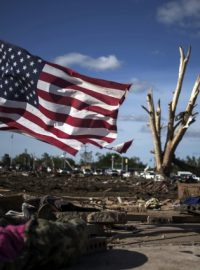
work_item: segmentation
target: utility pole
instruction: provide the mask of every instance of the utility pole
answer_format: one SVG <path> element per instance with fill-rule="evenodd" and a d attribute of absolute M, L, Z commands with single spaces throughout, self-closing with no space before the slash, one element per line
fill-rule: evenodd
<path fill-rule="evenodd" d="M 127 173 L 128 171 L 128 158 L 126 158 L 125 161 L 125 169 Z"/>
<path fill-rule="evenodd" d="M 63 169 L 67 168 L 66 167 L 66 162 L 65 164 L 66 156 L 66 152 L 62 152 L 64 153 L 60 156 L 63 158 Z"/>
<path fill-rule="evenodd" d="M 10 167 L 12 167 L 12 162 L 13 148 L 13 144 L 14 134 L 11 134 L 11 139 L 10 152 Z"/>
<path fill-rule="evenodd" d="M 114 167 L 114 157 L 115 159 L 114 155 L 112 155 L 111 160 L 111 168 L 113 171 Z"/>
<path fill-rule="evenodd" d="M 87 163 L 87 145 L 84 145 L 84 164 L 86 167 Z"/>

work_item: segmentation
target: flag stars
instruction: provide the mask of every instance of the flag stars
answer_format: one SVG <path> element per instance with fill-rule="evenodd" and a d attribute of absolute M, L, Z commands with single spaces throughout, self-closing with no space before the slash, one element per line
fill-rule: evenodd
<path fill-rule="evenodd" d="M 43 61 L 41 58 L 33 56 L 22 49 L 13 47 L 8 44 L 0 43 L 0 77 L 1 81 L 0 88 L 0 94 L 4 99 L 8 99 L 14 101 L 21 101 L 26 102 L 34 106 L 38 106 L 38 99 L 37 94 L 35 90 L 36 84 L 40 70 L 44 66 Z"/>

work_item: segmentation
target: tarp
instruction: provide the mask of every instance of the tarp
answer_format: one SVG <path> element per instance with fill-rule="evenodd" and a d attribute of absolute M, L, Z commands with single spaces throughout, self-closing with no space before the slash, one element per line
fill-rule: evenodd
<path fill-rule="evenodd" d="M 194 197 L 190 197 L 186 198 L 183 202 L 183 204 L 190 205 L 200 204 L 200 197 L 198 196 Z"/>

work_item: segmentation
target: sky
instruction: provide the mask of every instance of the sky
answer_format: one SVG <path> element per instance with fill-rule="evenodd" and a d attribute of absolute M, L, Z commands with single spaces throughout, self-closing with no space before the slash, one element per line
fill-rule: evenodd
<path fill-rule="evenodd" d="M 180 45 L 187 52 L 190 45 L 192 49 L 190 59 L 187 68 L 177 110 L 177 112 L 183 111 L 188 101 L 194 83 L 200 72 L 200 55 L 199 51 L 200 39 L 200 0 L 194 0 L 94 0 L 60 0 L 54 1 L 40 0 L 0 0 L 0 38 L 23 48 L 45 60 L 57 63 L 75 70 L 80 73 L 93 77 L 125 83 L 132 83 L 131 89 L 119 110 L 117 123 L 118 129 L 118 137 L 110 146 L 134 139 L 133 144 L 124 156 L 131 157 L 138 157 L 143 162 L 149 165 L 153 165 L 154 159 L 152 154 L 153 144 L 148 122 L 148 116 L 142 106 L 147 106 L 146 99 L 148 91 L 152 89 L 155 102 L 160 98 L 162 109 L 162 126 L 167 125 L 167 107 L 172 97 L 172 93 L 176 86 L 180 58 L 179 51 Z M 0 131 L 0 157 L 7 153 L 13 156 L 23 153 L 25 150 L 29 153 L 39 157 L 45 152 L 51 155 L 59 156 L 63 153 L 60 149 L 24 135 L 18 135 Z M 176 156 L 184 159 L 188 156 L 200 157 L 200 116 L 197 115 L 196 122 L 189 127 L 184 138 L 177 149 Z M 86 149 L 93 152 L 94 161 L 97 153 L 106 154 L 108 150 L 104 150 L 88 145 Z M 195 112 L 199 112 L 200 108 L 199 104 L 195 107 Z M 75 160 L 79 159 L 84 149 L 76 156 Z M 162 141 L 165 142 L 165 135 L 163 131 Z M 71 158 L 74 156 L 66 155 Z"/>

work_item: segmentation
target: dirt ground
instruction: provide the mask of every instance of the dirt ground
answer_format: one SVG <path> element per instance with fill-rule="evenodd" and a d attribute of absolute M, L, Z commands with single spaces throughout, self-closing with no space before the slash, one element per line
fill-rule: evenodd
<path fill-rule="evenodd" d="M 169 181 L 156 182 L 132 177 L 127 179 L 122 179 L 119 177 L 96 176 L 88 177 L 82 177 L 62 175 L 45 175 L 38 177 L 33 175 L 14 173 L 2 173 L 0 176 L 0 193 L 2 196 L 20 194 L 39 196 L 48 195 L 61 196 L 65 198 L 85 199 L 89 202 L 102 203 L 102 201 L 106 202 L 106 207 L 121 209 L 127 205 L 129 218 L 127 226 L 133 230 L 127 230 L 127 228 L 107 228 L 107 250 L 84 256 L 68 269 L 74 270 L 85 269 L 120 270 L 131 269 L 166 270 L 191 269 L 195 270 L 199 269 L 200 257 L 200 220 L 187 215 L 183 216 L 171 208 L 172 204 L 177 201 L 177 183 Z M 151 210 L 139 213 L 134 210 L 134 202 L 141 200 L 145 201 L 153 197 L 161 201 L 171 202 L 163 206 L 161 210 Z M 147 217 L 152 215 L 161 218 L 172 217 L 176 217 L 177 222 L 173 222 L 148 224 Z M 119 205 L 124 205 L 120 208 Z"/>
<path fill-rule="evenodd" d="M 169 181 L 156 182 L 140 178 L 132 177 L 123 180 L 120 176 L 116 177 L 108 176 L 97 176 L 83 177 L 63 175 L 45 175 L 39 177 L 24 173 L 0 173 L 0 188 L 7 190 L 7 194 L 23 193 L 27 193 L 35 195 L 47 195 L 45 194 L 60 196 L 104 197 L 115 196 L 139 198 L 147 199 L 153 197 L 155 197 L 161 200 L 168 199 L 176 199 L 177 195 L 177 184 Z"/>

